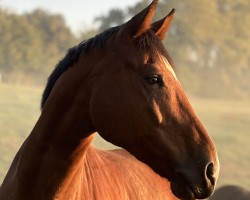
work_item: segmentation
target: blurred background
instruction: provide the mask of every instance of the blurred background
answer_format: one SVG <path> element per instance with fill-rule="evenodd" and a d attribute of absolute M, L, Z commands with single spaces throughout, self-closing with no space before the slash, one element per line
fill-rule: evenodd
<path fill-rule="evenodd" d="M 218 185 L 233 184 L 242 186 L 250 189 L 250 130 L 250 15 L 250 5 L 249 0 L 186 0 L 161 0 L 156 15 L 156 20 L 165 16 L 172 8 L 176 9 L 175 19 L 164 43 L 175 63 L 177 75 L 194 107 L 215 143 L 220 158 L 221 170 Z M 112 26 L 121 24 L 150 4 L 148 0 L 129 0 L 123 1 L 109 0 L 103 1 L 99 0 L 85 1 L 87 0 L 56 1 L 45 0 L 41 1 L 23 0 L 0 0 L 0 185 L 16 152 L 32 129 L 40 113 L 39 107 L 41 95 L 48 76 L 58 62 L 65 54 L 69 48 L 83 41 Z M 93 143 L 101 149 L 114 148 L 97 137 Z"/>

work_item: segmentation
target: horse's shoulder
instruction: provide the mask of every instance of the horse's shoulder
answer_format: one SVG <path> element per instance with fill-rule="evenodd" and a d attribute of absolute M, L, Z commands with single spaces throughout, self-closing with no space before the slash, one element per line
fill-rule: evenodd
<path fill-rule="evenodd" d="M 105 191 L 109 196 L 109 190 L 111 190 L 110 195 L 114 195 L 116 193 L 124 196 L 124 199 L 130 199 L 135 196 L 138 199 L 166 199 L 166 195 L 170 199 L 177 199 L 173 195 L 170 189 L 170 185 L 168 181 L 157 174 L 147 165 L 139 161 L 135 157 L 125 150 L 121 149 L 110 150 L 106 151 L 96 149 L 94 154 L 93 151 L 89 157 L 92 158 L 93 163 L 89 163 L 91 166 L 91 172 L 93 180 L 98 180 L 98 184 L 95 184 L 95 189 L 100 190 L 97 188 L 99 184 L 104 188 L 103 184 L 104 185 L 108 186 Z"/>
<path fill-rule="evenodd" d="M 127 173 L 134 173 L 139 172 L 137 173 L 142 173 L 141 169 L 143 172 L 151 174 L 155 176 L 160 177 L 160 176 L 155 173 L 149 166 L 135 158 L 134 156 L 127 151 L 123 149 L 114 149 L 112 150 L 105 150 L 107 151 L 98 150 L 98 152 L 99 156 L 103 159 L 104 163 L 109 167 L 114 166 L 118 169 L 123 169 L 124 171 L 122 172 Z M 126 170 L 127 168 L 128 170 L 128 171 Z M 133 169 L 133 171 L 130 170 Z"/>

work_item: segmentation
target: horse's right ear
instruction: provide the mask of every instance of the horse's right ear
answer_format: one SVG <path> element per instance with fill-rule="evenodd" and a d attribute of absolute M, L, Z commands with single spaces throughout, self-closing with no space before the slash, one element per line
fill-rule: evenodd
<path fill-rule="evenodd" d="M 170 13 L 164 18 L 163 19 L 153 23 L 152 25 L 152 29 L 158 37 L 159 38 L 162 40 L 164 39 L 166 34 L 169 29 L 170 26 L 172 22 L 174 17 L 175 9 L 172 9 Z"/>
<path fill-rule="evenodd" d="M 135 38 L 139 37 L 140 36 L 148 30 L 150 29 L 151 25 L 152 19 L 154 16 L 155 11 L 157 4 L 159 0 L 153 0 L 153 2 L 146 8 L 132 18 L 132 19 L 125 23 L 123 29 L 122 27 L 122 32 L 126 34 L 129 34 L 130 37 Z"/>

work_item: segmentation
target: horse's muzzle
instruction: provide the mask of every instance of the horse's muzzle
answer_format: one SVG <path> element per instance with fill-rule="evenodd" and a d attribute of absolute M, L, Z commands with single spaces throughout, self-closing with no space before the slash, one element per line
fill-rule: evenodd
<path fill-rule="evenodd" d="M 198 173 L 193 173 L 188 170 L 183 170 L 176 172 L 176 175 L 172 178 L 171 183 L 171 188 L 174 195 L 181 199 L 189 200 L 200 199 L 204 199 L 210 196 L 213 192 L 215 187 L 216 179 L 215 171 L 213 163 L 209 163 L 205 168 L 205 172 L 200 175 L 196 174 Z"/>

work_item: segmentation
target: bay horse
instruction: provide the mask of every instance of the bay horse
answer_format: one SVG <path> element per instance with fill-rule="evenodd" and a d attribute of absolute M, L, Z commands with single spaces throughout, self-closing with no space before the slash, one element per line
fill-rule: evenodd
<path fill-rule="evenodd" d="M 215 147 L 202 124 L 192 108 L 173 70 L 173 63 L 169 55 L 163 46 L 162 41 L 166 34 L 173 19 L 174 10 L 161 20 L 151 23 L 153 18 L 158 0 L 153 0 L 151 4 L 127 22 L 119 26 L 111 28 L 96 36 L 70 49 L 66 56 L 60 61 L 50 76 L 43 94 L 41 114 L 32 131 L 23 144 L 14 159 L 0 189 L 0 200 L 7 200 L 93 200 L 123 200 L 182 199 L 189 200 L 206 198 L 212 194 L 217 180 L 219 169 L 219 164 Z M 122 148 L 108 151 L 99 150 L 91 146 L 95 131 L 99 133 L 104 139 Z"/>

